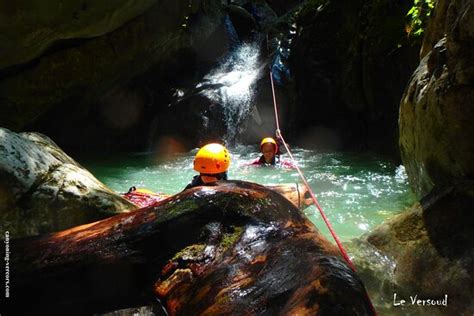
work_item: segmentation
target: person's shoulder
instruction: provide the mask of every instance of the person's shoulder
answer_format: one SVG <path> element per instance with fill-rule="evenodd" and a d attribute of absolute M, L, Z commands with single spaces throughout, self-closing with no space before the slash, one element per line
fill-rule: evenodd
<path fill-rule="evenodd" d="M 184 190 L 189 189 L 193 187 L 198 186 L 202 184 L 202 179 L 201 181 L 200 175 L 197 175 L 193 177 L 191 181 L 184 189 Z"/>
<path fill-rule="evenodd" d="M 252 164 L 257 165 L 263 164 L 262 163 L 262 157 L 257 157 L 259 158 L 254 159 L 252 163 Z"/>

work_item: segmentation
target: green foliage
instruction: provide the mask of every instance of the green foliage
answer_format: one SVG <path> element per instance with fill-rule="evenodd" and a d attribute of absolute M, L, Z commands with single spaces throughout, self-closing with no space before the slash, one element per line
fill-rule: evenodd
<path fill-rule="evenodd" d="M 414 0 L 413 6 L 411 8 L 408 12 L 407 15 L 410 19 L 409 25 L 406 26 L 406 31 L 408 35 L 412 35 L 418 37 L 422 35 L 426 26 L 428 20 L 433 11 L 436 1 L 437 0 Z"/>

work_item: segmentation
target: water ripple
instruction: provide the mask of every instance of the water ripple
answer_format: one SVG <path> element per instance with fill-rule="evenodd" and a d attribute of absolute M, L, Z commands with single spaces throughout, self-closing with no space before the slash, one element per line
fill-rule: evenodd
<path fill-rule="evenodd" d="M 414 203 L 415 198 L 409 187 L 405 168 L 376 156 L 345 153 L 322 153 L 307 149 L 293 148 L 297 163 L 301 167 L 326 214 L 343 240 L 362 234 L 393 214 L 399 212 Z M 196 149 L 188 153 L 176 156 L 163 161 L 151 155 L 145 155 L 126 157 L 117 157 L 106 161 L 100 160 L 80 161 L 100 180 L 117 192 L 124 192 L 133 185 L 150 189 L 154 191 L 171 194 L 181 191 L 191 180 L 196 173 L 192 168 Z M 229 173 L 229 178 L 256 182 L 264 184 L 289 183 L 300 182 L 297 171 L 277 168 L 243 167 L 241 166 L 258 157 L 257 146 L 240 146 L 230 149 L 232 156 L 232 163 Z M 304 212 L 324 233 L 328 233 L 316 208 L 312 206 Z M 281 159 L 289 159 L 285 154 Z M 158 164 L 153 163 L 160 160 Z"/>

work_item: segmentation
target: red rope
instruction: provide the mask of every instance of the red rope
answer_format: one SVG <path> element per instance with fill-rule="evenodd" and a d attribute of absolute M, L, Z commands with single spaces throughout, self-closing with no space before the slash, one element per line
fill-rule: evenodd
<path fill-rule="evenodd" d="M 276 136 L 280 138 L 285 148 L 297 170 L 300 177 L 307 188 L 313 201 L 317 208 L 330 232 L 338 247 L 343 257 L 353 272 L 357 272 L 355 266 L 349 257 L 332 226 L 329 220 L 325 214 L 316 197 L 299 167 L 282 135 L 279 124 L 279 119 L 277 106 L 274 85 L 272 72 L 270 70 L 270 75 L 274 106 L 276 125 L 277 129 L 276 132 Z M 367 293 L 366 293 L 369 303 L 374 315 L 377 315 L 374 307 Z"/>
<path fill-rule="evenodd" d="M 277 106 L 276 101 L 275 91 L 274 87 L 273 76 L 272 71 L 270 71 L 270 75 L 272 91 L 274 107 L 276 124 L 277 131 L 280 132 L 279 119 Z M 280 135 L 276 135 L 279 137 L 281 136 L 281 132 Z"/>
<path fill-rule="evenodd" d="M 329 221 L 321 207 L 313 192 L 301 170 L 298 166 L 290 150 L 281 133 L 279 123 L 279 119 L 277 106 L 274 86 L 272 72 L 270 72 L 270 77 L 271 81 L 273 98 L 276 123 L 277 130 L 275 135 L 281 139 L 285 147 L 303 182 L 307 188 L 313 200 L 321 215 L 336 243 L 341 253 L 348 264 L 354 272 L 356 271 L 355 267 L 351 260 L 347 254 L 332 226 Z"/>

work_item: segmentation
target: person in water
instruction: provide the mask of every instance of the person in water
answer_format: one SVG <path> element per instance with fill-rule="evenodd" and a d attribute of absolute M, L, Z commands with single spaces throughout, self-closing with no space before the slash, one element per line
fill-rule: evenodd
<path fill-rule="evenodd" d="M 252 164 L 263 165 L 276 165 L 277 161 L 277 156 L 279 152 L 279 147 L 275 139 L 270 137 L 267 137 L 262 140 L 260 144 L 260 150 L 262 154 L 259 158 L 252 163 Z"/>
<path fill-rule="evenodd" d="M 290 162 L 285 160 L 280 160 L 280 138 L 275 139 L 270 137 L 267 137 L 261 140 L 260 146 L 260 150 L 262 154 L 260 157 L 253 161 L 250 165 L 267 166 L 279 166 L 288 169 L 293 169 L 297 168 Z"/>
<path fill-rule="evenodd" d="M 198 171 L 200 174 L 193 177 L 192 181 L 186 186 L 184 190 L 198 186 L 215 185 L 218 180 L 227 180 L 227 171 L 230 165 L 231 157 L 227 149 L 222 145 L 215 143 L 211 143 L 200 148 L 195 157 L 194 162 L 194 170 Z"/>

